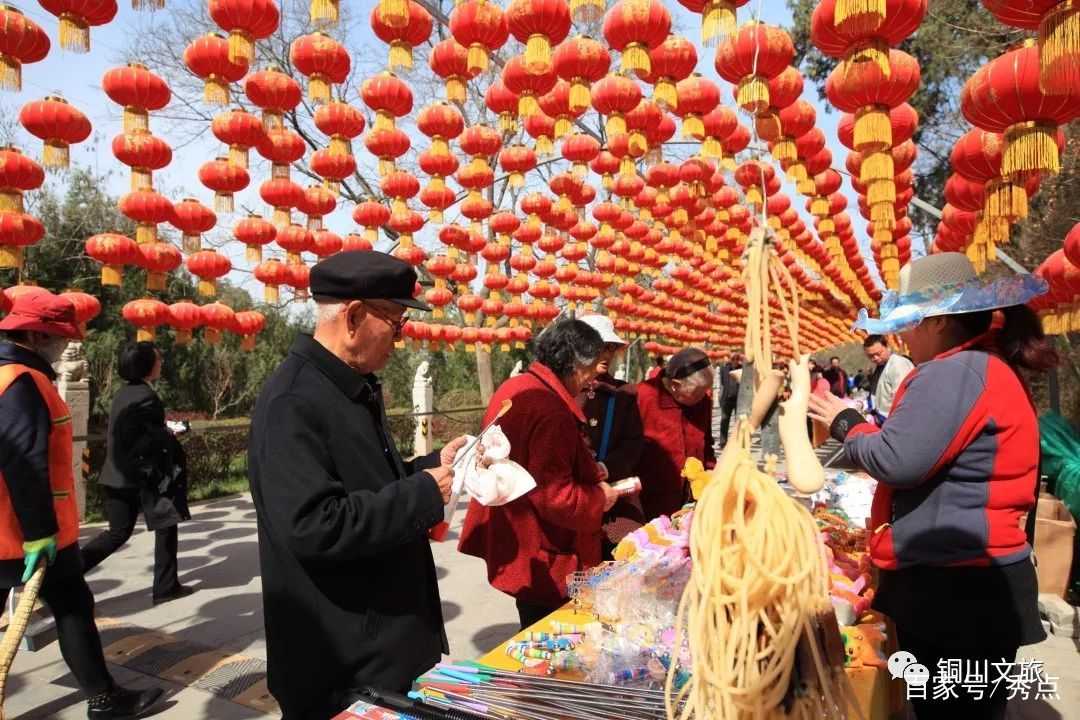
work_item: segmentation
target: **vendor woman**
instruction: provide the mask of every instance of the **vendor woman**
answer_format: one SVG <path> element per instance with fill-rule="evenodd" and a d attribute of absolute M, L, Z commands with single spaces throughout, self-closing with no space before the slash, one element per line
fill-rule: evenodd
<path fill-rule="evenodd" d="M 811 417 L 826 423 L 851 460 L 879 481 L 868 526 L 871 560 L 882 572 L 874 606 L 895 621 L 899 645 L 931 671 L 925 700 L 913 700 L 917 719 L 952 718 L 1004 719 L 1008 692 L 983 693 L 981 699 L 963 691 L 951 699 L 934 699 L 940 660 L 966 661 L 970 667 L 1014 662 L 1018 647 L 1045 639 L 1037 608 L 1037 582 L 1029 545 L 1019 519 L 1032 508 L 1038 479 L 1039 435 L 1035 409 L 1019 370 L 1044 371 L 1056 365 L 1058 357 L 1045 338 L 1037 315 L 1022 304 L 1047 291 L 1046 282 L 1034 275 L 1013 276 L 991 281 L 980 279 L 963 253 L 941 253 L 915 260 L 901 270 L 899 293 L 888 293 L 881 304 L 881 319 L 871 320 L 862 310 L 854 327 L 872 334 L 900 333 L 917 366 L 900 385 L 885 423 L 879 429 L 835 398 L 810 397 Z"/>

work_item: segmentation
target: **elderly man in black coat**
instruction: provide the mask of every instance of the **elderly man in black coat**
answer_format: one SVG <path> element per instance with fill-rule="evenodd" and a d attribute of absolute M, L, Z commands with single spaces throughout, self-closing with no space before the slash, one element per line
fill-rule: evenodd
<path fill-rule="evenodd" d="M 434 562 L 426 531 L 442 520 L 453 477 L 450 464 L 465 438 L 454 440 L 440 453 L 403 463 L 390 435 L 376 372 L 386 365 L 404 324 L 406 308 L 427 309 L 412 298 L 416 274 L 408 264 L 378 252 L 350 251 L 333 255 L 311 269 L 311 291 L 318 305 L 315 336 L 299 335 L 283 363 L 265 385 L 254 409 L 248 450 L 251 486 L 257 513 L 267 651 L 269 688 L 281 706 L 285 720 L 326 720 L 342 708 L 351 691 L 367 686 L 399 692 L 448 652 Z"/>

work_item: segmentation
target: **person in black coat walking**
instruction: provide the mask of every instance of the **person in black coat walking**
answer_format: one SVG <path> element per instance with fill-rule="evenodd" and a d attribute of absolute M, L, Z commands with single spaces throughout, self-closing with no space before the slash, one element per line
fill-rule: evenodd
<path fill-rule="evenodd" d="M 164 407 L 152 385 L 161 374 L 161 356 L 152 342 L 132 342 L 121 348 L 118 364 L 119 375 L 127 382 L 114 396 L 109 419 L 107 456 L 98 482 L 105 492 L 105 512 L 110 527 L 95 537 L 82 548 L 85 571 L 89 571 L 122 546 L 131 536 L 141 507 L 148 530 L 155 531 L 155 556 L 152 598 L 154 605 L 190 595 L 195 589 L 180 584 L 178 577 L 178 522 L 190 519 L 186 498 L 186 462 L 182 446 L 165 424 Z"/>
<path fill-rule="evenodd" d="M 391 437 L 376 372 L 386 365 L 401 334 L 407 308 L 427 308 L 412 298 L 416 275 L 410 265 L 383 253 L 348 251 L 331 256 L 311 269 L 310 287 L 317 306 L 315 335 L 298 334 L 287 357 L 264 386 L 254 409 L 248 451 L 251 489 L 257 516 L 268 668 L 268 687 L 280 705 L 285 720 L 326 720 L 345 706 L 351 694 L 366 687 L 401 692 L 448 652 L 435 566 L 426 531 L 442 521 L 453 478 L 452 461 L 466 438 L 458 438 L 440 452 L 403 463 Z"/>

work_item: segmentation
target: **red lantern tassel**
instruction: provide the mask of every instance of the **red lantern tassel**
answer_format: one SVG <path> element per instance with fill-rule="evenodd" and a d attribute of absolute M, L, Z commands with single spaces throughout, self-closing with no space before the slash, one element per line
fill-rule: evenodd
<path fill-rule="evenodd" d="M 279 303 L 279 286 L 269 284 L 264 286 L 264 302 L 269 303 Z"/>
<path fill-rule="evenodd" d="M 152 326 L 139 326 L 137 329 L 137 336 L 136 338 L 138 342 L 150 342 L 154 340 L 156 335 L 156 328 Z"/>
<path fill-rule="evenodd" d="M 228 82 L 224 79 L 216 75 L 211 75 L 204 81 L 204 103 L 216 105 L 227 105 L 230 100 L 230 94 Z"/>
<path fill-rule="evenodd" d="M 488 49 L 480 43 L 474 43 L 469 46 L 467 56 L 467 68 L 469 72 L 479 74 L 487 71 L 489 64 L 489 60 Z"/>
<path fill-rule="evenodd" d="M 248 167 L 249 153 L 248 148 L 236 144 L 230 145 L 229 154 L 229 165 L 242 168 L 246 170 Z"/>
<path fill-rule="evenodd" d="M 291 209 L 287 207 L 275 207 L 273 211 L 272 222 L 278 229 L 283 228 L 291 224 Z"/>
<path fill-rule="evenodd" d="M 216 279 L 200 279 L 199 283 L 198 292 L 200 296 L 209 297 L 216 295 Z"/>
<path fill-rule="evenodd" d="M 505 112 L 499 114 L 499 130 L 503 133 L 517 133 L 517 122 L 516 117 L 511 113 Z"/>
<path fill-rule="evenodd" d="M 1043 122 L 1027 121 L 1006 128 L 1001 171 L 1002 176 L 1011 176 L 1021 173 L 1028 174 L 1039 171 L 1056 174 L 1060 171 L 1060 158 L 1059 149 L 1056 141 L 1057 125 L 1051 122 Z"/>
<path fill-rule="evenodd" d="M 148 190 L 152 189 L 152 171 L 148 169 L 135 167 L 131 169 L 130 184 L 131 191 Z"/>
<path fill-rule="evenodd" d="M 887 8 L 886 0 L 837 0 L 834 15 L 834 23 L 846 33 L 865 35 L 872 32 L 881 26 L 885 19 Z"/>
<path fill-rule="evenodd" d="M 24 206 L 22 192 L 15 189 L 6 189 L 0 188 L 0 211 L 5 212 L 24 212 Z"/>
<path fill-rule="evenodd" d="M 199 234 L 184 234 L 182 237 L 182 245 L 183 251 L 187 254 L 191 254 L 201 250 L 201 238 Z"/>
<path fill-rule="evenodd" d="M 524 63 L 526 71 L 533 74 L 546 74 L 551 70 L 552 56 L 550 40 L 547 36 L 540 34 L 534 34 L 529 37 L 526 44 Z M 646 63 L 649 58 L 646 51 Z"/>
<path fill-rule="evenodd" d="M 0 90 L 16 92 L 20 91 L 22 87 L 21 64 L 19 60 L 8 55 L 0 54 Z"/>
<path fill-rule="evenodd" d="M 704 125 L 701 116 L 696 114 L 690 114 L 683 118 L 682 127 L 682 136 L 685 138 L 700 138 L 704 137 Z"/>
<path fill-rule="evenodd" d="M 186 346 L 191 344 L 193 340 L 192 330 L 187 328 L 181 328 L 176 330 L 174 338 L 175 345 Z"/>
<path fill-rule="evenodd" d="M 323 29 L 336 27 L 339 22 L 339 5 L 337 0 L 311 0 L 309 8 L 311 23 L 317 28 Z"/>
<path fill-rule="evenodd" d="M 675 110 L 677 107 L 677 93 L 675 84 L 669 79 L 663 78 L 658 80 L 654 87 L 653 99 L 662 110 Z"/>
<path fill-rule="evenodd" d="M 324 104 L 330 100 L 330 83 L 328 77 L 321 73 L 315 73 L 310 76 L 308 84 L 308 99 L 315 104 Z"/>
<path fill-rule="evenodd" d="M 254 350 L 256 342 L 256 335 L 243 335 L 240 346 L 241 351 L 245 352 L 249 352 Z"/>
<path fill-rule="evenodd" d="M 290 164 L 276 164 L 276 163 L 272 165 L 272 178 L 281 178 L 288 179 L 290 176 Z"/>
<path fill-rule="evenodd" d="M 1040 58 L 1040 86 L 1045 92 L 1057 94 L 1067 94 L 1075 91 L 1080 85 L 1080 0 L 1065 0 L 1053 6 L 1042 16 L 1038 30 Z"/>
<path fill-rule="evenodd" d="M 600 21 L 603 18 L 605 10 L 605 4 L 604 0 L 570 0 L 569 6 L 572 18 L 575 22 L 582 23 L 592 23 Z"/>
<path fill-rule="evenodd" d="M 860 169 L 860 180 L 864 183 L 887 180 L 893 181 L 895 177 L 894 162 L 890 151 L 872 151 L 864 156 Z"/>
<path fill-rule="evenodd" d="M 466 99 L 466 91 L 464 79 L 455 75 L 447 79 L 446 84 L 446 96 L 448 102 L 458 102 L 463 103 Z"/>
<path fill-rule="evenodd" d="M 389 61 L 389 69 L 402 68 L 413 69 L 413 63 L 412 46 L 408 43 L 399 39 L 391 42 L 390 46 Z"/>
<path fill-rule="evenodd" d="M 135 237 L 137 244 L 145 244 L 157 242 L 158 237 L 156 224 L 151 224 L 141 223 L 137 225 Z"/>
<path fill-rule="evenodd" d="M 884 105 L 870 105 L 861 107 L 855 112 L 853 131 L 855 149 L 860 151 L 887 150 L 892 147 L 893 142 L 892 125 L 889 107 Z"/>
<path fill-rule="evenodd" d="M 536 96 L 528 93 L 519 96 L 518 107 L 518 113 L 519 117 L 530 117 L 540 112 L 540 107 Z"/>
<path fill-rule="evenodd" d="M 234 63 L 244 60 L 248 65 L 253 64 L 255 59 L 254 52 L 254 37 L 245 31 L 240 29 L 233 29 L 230 33 L 228 50 L 229 60 Z"/>
<path fill-rule="evenodd" d="M 736 101 L 740 108 L 749 113 L 754 114 L 764 111 L 769 107 L 770 97 L 768 83 L 764 78 L 754 75 L 749 75 L 740 80 L 737 89 Z"/>
<path fill-rule="evenodd" d="M 163 272 L 152 271 L 147 273 L 146 289 L 152 291 L 164 291 L 166 288 L 166 274 Z"/>
<path fill-rule="evenodd" d="M 262 246 L 256 245 L 247 245 L 245 252 L 245 258 L 248 263 L 257 263 L 262 261 L 263 257 L 263 253 Z"/>
<path fill-rule="evenodd" d="M 216 192 L 214 198 L 215 211 L 218 213 L 228 213 L 230 214 L 234 212 L 234 197 L 232 193 Z"/>
<path fill-rule="evenodd" d="M 14 268 L 21 269 L 23 265 L 23 247 L 15 245 L 0 245 L 0 268 Z M 105 272 L 103 267 L 102 276 L 102 285 L 108 284 L 104 280 Z"/>
<path fill-rule="evenodd" d="M 387 25 L 394 28 L 403 28 L 408 24 L 409 18 L 409 11 L 408 0 L 379 0 L 378 8 L 377 12 L 380 20 Z"/>
<path fill-rule="evenodd" d="M 560 116 L 555 120 L 554 137 L 557 139 L 565 138 L 573 132 L 573 123 L 567 116 Z"/>
<path fill-rule="evenodd" d="M 569 102 L 569 106 L 572 111 L 577 112 L 585 110 L 589 108 L 591 103 L 591 91 L 589 81 L 579 77 L 573 79 L 570 89 Z M 657 96 L 654 91 L 654 98 Z"/>
<path fill-rule="evenodd" d="M 985 210 L 987 215 L 991 217 L 1003 218 L 1011 222 L 1026 218 L 1028 214 L 1028 197 L 1024 188 L 1004 179 L 996 179 L 986 184 L 986 197 Z"/>
<path fill-rule="evenodd" d="M 849 72 L 859 64 L 865 62 L 873 62 L 877 64 L 885 77 L 891 76 L 891 66 L 889 60 L 889 47 L 886 41 L 878 38 L 871 38 L 853 44 L 849 49 L 845 57 L 845 74 Z"/>
<path fill-rule="evenodd" d="M 794 162 L 797 158 L 797 148 L 793 139 L 788 136 L 783 136 L 773 145 L 772 152 L 773 156 L 780 162 Z"/>
<path fill-rule="evenodd" d="M 551 137 L 544 135 L 536 139 L 535 150 L 537 154 L 546 157 L 552 155 L 554 151 L 554 145 Z"/>
<path fill-rule="evenodd" d="M 632 72 L 638 72 L 644 75 L 651 73 L 651 61 L 647 47 L 643 43 L 637 42 L 631 42 L 622 51 L 620 70 L 625 73 Z"/>
<path fill-rule="evenodd" d="M 42 162 L 43 167 L 47 170 L 58 169 L 67 169 L 70 165 L 70 153 L 68 143 L 55 139 L 47 139 L 44 143 Z"/>
<path fill-rule="evenodd" d="M 349 155 L 350 147 L 350 141 L 344 136 L 335 134 L 331 136 L 329 146 L 329 151 L 332 156 L 344 156 Z"/>
<path fill-rule="evenodd" d="M 147 111 L 143 108 L 131 106 L 125 106 L 123 114 L 123 125 L 125 133 L 133 133 L 141 131 L 148 131 L 149 124 Z"/>
<path fill-rule="evenodd" d="M 222 331 L 218 328 L 207 326 L 204 332 L 204 340 L 207 344 L 212 345 L 220 344 L 222 335 Z"/>
<path fill-rule="evenodd" d="M 734 4 L 728 0 L 714 0 L 706 4 L 702 12 L 703 17 L 702 28 L 702 41 L 704 46 L 714 48 L 718 46 L 721 40 L 735 31 L 736 27 L 736 12 Z"/>
<path fill-rule="evenodd" d="M 428 218 L 429 222 L 439 224 L 444 221 L 444 211 L 439 208 L 434 208 L 429 211 Z"/>
<path fill-rule="evenodd" d="M 63 49 L 75 53 L 87 53 L 90 49 L 90 37 L 89 24 L 85 18 L 67 12 L 60 14 L 58 32 L 60 44 Z"/>

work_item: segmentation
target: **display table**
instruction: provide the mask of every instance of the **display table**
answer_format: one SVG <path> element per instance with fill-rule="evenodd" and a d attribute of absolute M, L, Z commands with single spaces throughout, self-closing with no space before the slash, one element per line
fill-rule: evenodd
<path fill-rule="evenodd" d="M 890 693 L 890 681 L 887 671 L 872 667 L 847 668 L 846 673 L 852 685 L 864 718 L 868 720 L 885 720 L 889 719 Z M 506 654 L 506 649 L 511 643 L 522 640 L 529 631 L 550 632 L 550 621 L 558 621 L 563 623 L 586 624 L 597 620 L 594 616 L 574 612 L 569 605 L 556 611 L 531 627 L 515 635 L 499 646 L 478 659 L 479 663 L 500 669 L 514 671 L 521 670 L 521 664 Z M 563 673 L 558 676 L 576 680 L 573 673 Z M 858 717 L 852 712 L 852 718 Z"/>

